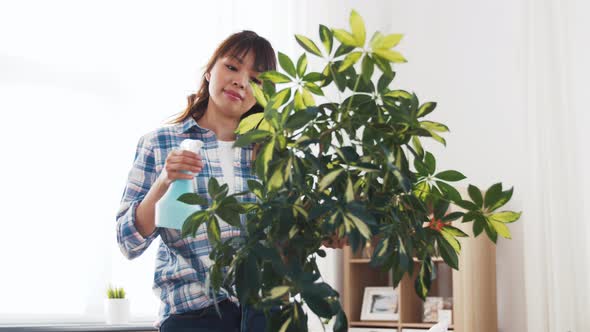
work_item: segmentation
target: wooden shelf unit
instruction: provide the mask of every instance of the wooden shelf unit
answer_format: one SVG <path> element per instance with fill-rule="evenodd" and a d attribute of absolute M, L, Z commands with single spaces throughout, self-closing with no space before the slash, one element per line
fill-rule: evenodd
<path fill-rule="evenodd" d="M 456 332 L 497 332 L 495 245 L 483 234 L 477 238 L 460 238 L 462 249 L 459 259 L 459 271 L 454 270 L 445 264 L 441 258 L 433 260 L 437 268 L 437 278 L 432 281 L 432 286 L 428 296 L 451 297 L 453 302 L 453 315 L 451 328 Z M 434 323 L 422 323 L 423 307 L 423 302 L 416 294 L 414 288 L 415 275 L 411 277 L 405 275 L 398 288 L 399 307 L 399 319 L 395 321 L 361 321 L 360 317 L 364 292 L 365 287 L 386 286 L 393 286 L 389 271 L 384 272 L 369 265 L 369 259 L 364 257 L 359 253 L 354 254 L 349 247 L 345 247 L 343 254 L 343 280 L 342 303 L 349 320 L 349 327 L 388 328 L 401 332 L 405 329 L 423 329 L 427 331 Z M 472 223 L 462 224 L 457 221 L 454 225 L 472 236 Z M 418 267 L 418 261 L 413 263 Z"/>

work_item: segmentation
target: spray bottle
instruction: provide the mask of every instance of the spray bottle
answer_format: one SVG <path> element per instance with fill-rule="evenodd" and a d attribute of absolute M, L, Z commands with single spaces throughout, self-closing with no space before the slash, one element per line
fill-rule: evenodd
<path fill-rule="evenodd" d="M 193 179 L 177 179 L 171 183 L 167 191 L 155 205 L 155 223 L 156 227 L 160 227 L 181 230 L 183 224 L 187 217 L 196 212 L 201 210 L 200 205 L 192 205 L 184 203 L 178 200 L 181 195 L 187 193 L 195 193 L 195 189 L 193 183 Z M 180 143 L 180 149 L 190 151 L 199 154 L 204 142 L 199 140 L 185 139 Z M 189 172 L 187 174 L 193 174 Z"/>

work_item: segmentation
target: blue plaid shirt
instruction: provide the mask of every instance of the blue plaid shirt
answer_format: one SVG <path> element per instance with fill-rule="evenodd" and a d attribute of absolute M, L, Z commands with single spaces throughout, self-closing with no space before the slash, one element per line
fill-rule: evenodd
<path fill-rule="evenodd" d="M 213 177 L 222 180 L 223 175 L 217 148 L 217 138 L 213 131 L 200 127 L 192 117 L 181 123 L 160 128 L 141 137 L 138 144 L 132 168 L 129 173 L 128 179 L 117 216 L 117 240 L 122 252 L 129 260 L 141 255 L 159 235 L 161 240 L 157 250 L 153 290 L 161 300 L 158 321 L 154 324 L 158 328 L 169 315 L 200 309 L 212 305 L 214 300 L 219 301 L 226 297 L 222 295 L 216 299 L 209 297 L 205 288 L 205 283 L 210 263 L 209 256 L 211 249 L 205 226 L 201 226 L 194 237 L 182 238 L 180 231 L 166 228 L 158 228 L 150 235 L 144 238 L 135 227 L 136 209 L 163 169 L 167 155 L 185 139 L 198 139 L 204 143 L 201 153 L 204 164 L 202 171 L 195 177 L 196 192 L 211 201 L 207 191 L 208 178 Z M 252 171 L 252 146 L 234 149 L 234 173 L 235 181 L 234 192 L 248 191 L 247 180 L 256 178 Z M 221 236 L 222 240 L 240 235 L 240 230 L 225 223 L 220 223 Z M 256 197 L 250 193 L 237 198 L 243 202 L 256 202 Z"/>

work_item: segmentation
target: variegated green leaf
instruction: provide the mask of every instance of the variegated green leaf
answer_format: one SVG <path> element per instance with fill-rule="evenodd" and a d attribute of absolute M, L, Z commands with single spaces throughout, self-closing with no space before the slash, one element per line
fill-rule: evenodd
<path fill-rule="evenodd" d="M 513 188 L 510 189 L 506 191 L 504 191 L 500 194 L 500 198 L 494 203 L 487 207 L 489 212 L 490 211 L 494 211 L 499 208 L 503 206 L 511 199 L 513 192 Z"/>
<path fill-rule="evenodd" d="M 296 40 L 299 44 L 301 46 L 307 51 L 311 53 L 321 57 L 322 56 L 321 52 L 314 42 L 310 39 L 302 35 L 295 35 Z"/>
<path fill-rule="evenodd" d="M 443 171 L 436 174 L 435 177 L 442 180 L 451 182 L 460 181 L 466 178 L 463 174 L 457 171 L 453 170 L 446 170 L 448 171 Z"/>
<path fill-rule="evenodd" d="M 275 169 L 268 183 L 268 186 L 269 190 L 274 191 L 280 189 L 283 185 L 285 181 L 283 164 L 280 165 L 280 166 Z"/>
<path fill-rule="evenodd" d="M 187 193 L 180 195 L 177 200 L 182 202 L 186 204 L 195 205 L 207 205 L 208 203 L 207 199 L 204 197 L 196 193 Z"/>
<path fill-rule="evenodd" d="M 430 134 L 433 139 L 446 146 L 446 140 L 435 132 L 435 131 L 427 129 L 428 133 Z"/>
<path fill-rule="evenodd" d="M 421 121 L 420 123 L 421 127 L 426 129 L 430 131 L 443 132 L 448 132 L 449 128 L 445 125 L 440 123 L 429 121 Z"/>
<path fill-rule="evenodd" d="M 444 238 L 452 247 L 455 251 L 457 253 L 459 253 L 461 249 L 461 246 L 459 242 L 449 230 L 443 227 L 441 230 L 441 234 Z"/>
<path fill-rule="evenodd" d="M 304 104 L 308 107 L 311 106 L 315 106 L 315 101 L 311 93 L 307 89 L 303 89 L 302 92 L 302 96 Z"/>
<path fill-rule="evenodd" d="M 264 115 L 263 113 L 255 113 L 245 118 L 240 121 L 238 127 L 235 132 L 235 133 L 240 135 L 248 132 L 255 129 L 260 123 L 261 122 Z"/>
<path fill-rule="evenodd" d="M 480 208 L 483 207 L 483 196 L 480 190 L 480 189 L 475 186 L 470 184 L 468 187 L 468 193 L 473 202 L 476 206 Z"/>
<path fill-rule="evenodd" d="M 288 101 L 291 95 L 291 88 L 285 88 L 274 95 L 269 102 L 271 108 L 276 110 L 277 109 Z"/>
<path fill-rule="evenodd" d="M 352 213 L 349 212 L 345 214 L 345 219 L 350 219 L 358 230 L 365 239 L 369 239 L 371 237 L 371 233 L 369 228 L 365 222 Z"/>
<path fill-rule="evenodd" d="M 304 88 L 309 91 L 316 95 L 323 96 L 324 94 L 321 88 L 317 85 L 313 83 L 309 82 L 305 82 L 304 84 Z"/>
<path fill-rule="evenodd" d="M 267 177 L 266 176 L 268 172 L 268 166 L 272 158 L 274 150 L 276 140 L 273 138 L 265 145 L 261 152 L 262 152 L 260 158 L 261 158 L 260 163 L 261 161 L 261 175 L 265 177 Z M 258 163 L 258 160 L 255 162 Z"/>
<path fill-rule="evenodd" d="M 331 30 L 325 26 L 320 24 L 319 29 L 320 38 L 327 52 L 327 54 L 330 54 L 332 50 L 333 42 L 333 34 Z"/>
<path fill-rule="evenodd" d="M 378 31 L 374 33 L 369 42 L 369 46 L 374 49 L 376 48 L 380 48 L 381 47 L 376 47 L 376 45 L 379 45 L 384 36 L 381 32 Z"/>
<path fill-rule="evenodd" d="M 375 49 L 374 48 L 373 53 L 382 58 L 388 61 L 395 63 L 403 63 L 408 61 L 399 53 L 400 52 L 384 49 Z"/>
<path fill-rule="evenodd" d="M 362 55 L 362 52 L 352 52 L 346 56 L 344 60 L 338 69 L 338 72 L 342 72 L 348 68 L 353 65 L 359 60 Z"/>
<path fill-rule="evenodd" d="M 366 55 L 365 55 L 361 63 L 362 74 L 362 78 L 363 78 L 365 82 L 369 82 L 371 79 L 374 69 L 374 63 L 370 56 Z"/>
<path fill-rule="evenodd" d="M 253 94 L 258 104 L 262 106 L 264 108 L 267 104 L 267 100 L 262 90 L 259 85 L 253 82 L 249 82 L 252 89 Z"/>
<path fill-rule="evenodd" d="M 353 36 L 358 46 L 362 47 L 364 45 L 366 37 L 365 25 L 361 16 L 353 9 L 350 16 L 350 24 Z"/>
<path fill-rule="evenodd" d="M 264 80 L 268 80 L 276 84 L 283 83 L 287 83 L 291 82 L 291 79 L 287 76 L 286 75 L 276 71 L 268 71 L 263 73 L 257 78 Z"/>
<path fill-rule="evenodd" d="M 415 150 L 419 157 L 420 157 L 424 155 L 424 150 L 421 143 L 419 138 L 417 137 L 419 136 L 412 136 L 412 142 Z"/>
<path fill-rule="evenodd" d="M 216 216 L 212 216 L 214 217 L 210 218 L 207 224 L 207 233 L 209 241 L 213 244 L 217 244 L 221 242 L 219 223 Z"/>
<path fill-rule="evenodd" d="M 430 187 L 426 181 L 424 181 L 415 185 L 414 194 L 415 192 L 416 197 L 417 197 L 423 200 L 430 194 Z"/>
<path fill-rule="evenodd" d="M 503 237 L 507 239 L 511 239 L 511 234 L 509 228 L 502 222 L 497 221 L 493 219 L 490 219 L 489 221 L 497 233 L 498 234 Z"/>
<path fill-rule="evenodd" d="M 260 141 L 270 136 L 271 134 L 270 132 L 262 130 L 254 130 L 250 131 L 245 134 L 238 137 L 234 144 L 234 147 L 244 147 L 253 143 L 259 142 Z"/>
<path fill-rule="evenodd" d="M 286 55 L 280 52 L 278 52 L 278 57 L 279 63 L 283 69 L 286 73 L 293 77 L 296 77 L 296 72 L 295 67 L 291 59 Z"/>
<path fill-rule="evenodd" d="M 305 54 L 302 54 L 298 60 L 297 63 L 297 73 L 299 77 L 303 77 L 307 68 L 307 64 L 308 64 L 307 58 Z"/>
<path fill-rule="evenodd" d="M 302 77 L 302 80 L 306 82 L 317 82 L 325 79 L 325 77 L 323 74 L 316 72 L 311 72 Z"/>
<path fill-rule="evenodd" d="M 395 90 L 387 93 L 384 95 L 386 96 L 394 98 L 399 98 L 408 99 L 408 100 L 412 98 L 412 96 L 409 92 L 402 90 Z"/>
<path fill-rule="evenodd" d="M 396 46 L 400 42 L 404 35 L 400 34 L 393 34 L 387 35 L 385 36 L 380 34 L 380 35 L 375 38 L 372 42 L 371 45 L 372 49 L 390 49 Z"/>
<path fill-rule="evenodd" d="M 434 102 L 428 102 L 420 106 L 417 113 L 417 117 L 422 117 L 427 115 L 433 111 L 436 107 L 437 104 Z"/>
<path fill-rule="evenodd" d="M 276 286 L 271 289 L 268 299 L 272 300 L 273 299 L 277 299 L 281 297 L 286 294 L 287 294 L 290 288 L 289 286 Z"/>
<path fill-rule="evenodd" d="M 452 226 L 446 225 L 441 229 L 448 233 L 456 237 L 468 237 L 468 234 L 457 228 Z"/>
<path fill-rule="evenodd" d="M 357 47 L 359 46 L 354 36 L 345 30 L 341 29 L 335 29 L 333 30 L 334 34 L 334 37 L 344 45 L 346 46 Z"/>
<path fill-rule="evenodd" d="M 523 212 L 504 211 L 502 212 L 495 213 L 489 216 L 490 219 L 494 221 L 505 223 L 511 223 L 517 221 L 520 217 L 522 213 Z"/>
<path fill-rule="evenodd" d="M 294 105 L 297 110 L 301 110 L 306 108 L 302 94 L 299 90 L 296 90 L 294 98 Z"/>
<path fill-rule="evenodd" d="M 293 317 L 290 317 L 286 320 L 285 320 L 283 324 L 279 330 L 279 332 L 286 332 L 288 329 L 290 324 L 291 324 Z"/>
<path fill-rule="evenodd" d="M 319 191 L 323 191 L 334 182 L 339 175 L 345 170 L 342 169 L 339 169 L 332 171 L 323 177 L 319 183 Z"/>
<path fill-rule="evenodd" d="M 348 203 L 354 201 L 355 199 L 352 181 L 349 177 L 347 180 L 347 185 L 345 195 L 346 200 Z"/>

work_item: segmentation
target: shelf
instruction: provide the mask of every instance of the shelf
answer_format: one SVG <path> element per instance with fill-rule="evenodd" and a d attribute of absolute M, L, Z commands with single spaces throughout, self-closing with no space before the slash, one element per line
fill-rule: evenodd
<path fill-rule="evenodd" d="M 448 330 L 455 332 L 497 332 L 496 269 L 495 245 L 485 237 L 460 239 L 462 249 L 458 263 L 460 270 L 451 269 L 441 257 L 431 257 L 436 273 L 436 278 L 431 281 L 431 286 L 427 296 L 452 299 L 452 317 L 453 323 Z M 362 248 L 353 253 L 350 247 L 344 247 L 342 258 L 342 306 L 348 318 L 350 327 L 356 327 L 368 330 L 381 328 L 399 332 L 405 330 L 426 331 L 436 324 L 422 322 L 424 314 L 424 303 L 415 290 L 415 282 L 421 262 L 417 259 L 413 259 L 414 268 L 412 274 L 405 274 L 397 286 L 399 321 L 365 321 L 360 319 L 365 288 L 370 287 L 393 287 L 393 273 L 371 265 L 371 249 Z M 463 224 L 459 221 L 453 225 L 472 236 L 471 224 Z"/>
<path fill-rule="evenodd" d="M 393 327 L 410 328 L 430 328 L 437 323 L 400 323 L 396 321 L 350 321 L 349 324 L 350 327 L 378 327 L 389 328 Z M 449 329 L 454 329 L 454 325 L 450 324 Z"/>
<path fill-rule="evenodd" d="M 398 327 L 399 323 L 396 321 L 350 321 L 348 326 L 355 327 Z"/>
<path fill-rule="evenodd" d="M 444 260 L 440 257 L 432 257 L 432 262 L 438 263 L 439 262 L 444 262 Z M 414 257 L 413 260 L 415 262 L 419 262 L 418 258 Z"/>
<path fill-rule="evenodd" d="M 349 260 L 349 263 L 358 264 L 363 264 L 370 263 L 371 259 L 369 258 L 353 258 Z M 440 263 L 445 261 L 440 257 L 433 257 L 432 260 L 432 262 L 436 263 Z M 414 263 L 415 262 L 419 262 L 420 261 L 416 258 L 413 258 Z"/>
<path fill-rule="evenodd" d="M 371 259 L 367 258 L 353 258 L 355 259 L 350 259 L 349 262 L 352 263 L 370 263 Z"/>
<path fill-rule="evenodd" d="M 430 328 L 437 323 L 402 323 L 401 326 L 403 328 Z M 453 329 L 454 327 L 452 323 L 449 327 L 449 329 Z"/>

